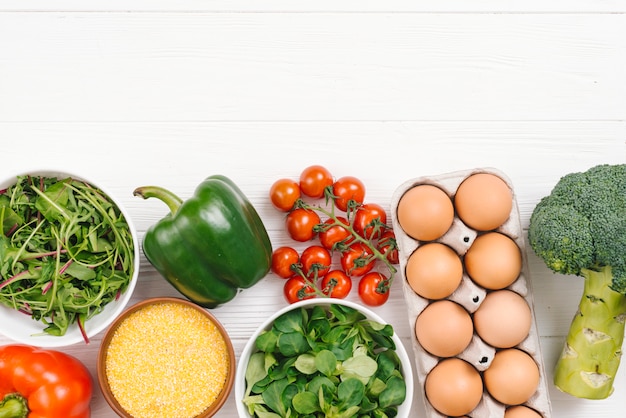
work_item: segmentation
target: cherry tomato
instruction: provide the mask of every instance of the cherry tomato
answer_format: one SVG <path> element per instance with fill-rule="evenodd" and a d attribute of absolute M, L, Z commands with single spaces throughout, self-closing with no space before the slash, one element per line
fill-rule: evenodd
<path fill-rule="evenodd" d="M 368 246 L 360 242 L 356 242 L 348 247 L 348 249 L 342 253 L 340 261 L 343 271 L 350 276 L 362 276 L 372 270 L 376 263 L 376 259 L 372 257 L 372 251 Z"/>
<path fill-rule="evenodd" d="M 291 304 L 301 300 L 314 298 L 315 296 L 314 289 L 306 282 L 304 278 L 300 276 L 294 275 L 285 282 L 283 289 L 284 296 L 287 302 Z"/>
<path fill-rule="evenodd" d="M 314 245 L 306 248 L 302 253 L 300 258 L 302 266 L 302 270 L 306 277 L 313 278 L 321 278 L 330 270 L 331 264 L 331 255 L 327 249 L 318 245 Z"/>
<path fill-rule="evenodd" d="M 325 188 L 333 184 L 333 178 L 331 173 L 325 168 L 319 165 L 314 165 L 304 169 L 301 174 L 299 184 L 301 190 L 304 195 L 315 198 L 323 197 Z"/>
<path fill-rule="evenodd" d="M 291 238 L 297 241 L 302 242 L 308 241 L 314 238 L 316 234 L 314 227 L 322 222 L 319 216 L 315 211 L 302 208 L 298 208 L 288 213 L 286 220 L 286 228 Z"/>
<path fill-rule="evenodd" d="M 271 202 L 276 209 L 286 212 L 291 210 L 296 202 L 301 196 L 301 191 L 297 183 L 290 179 L 279 179 L 271 186 L 269 194 Z"/>
<path fill-rule="evenodd" d="M 338 223 L 336 223 L 334 219 L 328 218 L 324 223 L 323 229 L 319 232 L 318 237 L 322 246 L 330 251 L 336 250 L 338 245 L 343 244 L 347 245 L 353 240 L 351 232 L 349 231 Z M 349 222 L 346 218 L 338 216 L 337 220 L 344 225 L 349 226 Z"/>
<path fill-rule="evenodd" d="M 365 196 L 365 186 L 360 180 L 355 177 L 350 176 L 346 176 L 338 179 L 333 185 L 333 194 L 335 197 L 335 206 L 339 209 L 345 212 L 347 211 L 351 201 L 355 202 L 352 204 L 362 204 Z"/>
<path fill-rule="evenodd" d="M 387 260 L 392 264 L 399 264 L 399 255 L 398 248 L 394 231 L 390 229 L 386 229 L 382 234 L 378 241 L 377 248 L 382 254 L 386 256 Z"/>
<path fill-rule="evenodd" d="M 292 265 L 297 265 L 300 257 L 297 251 L 291 247 L 284 246 L 276 249 L 272 252 L 271 269 L 279 277 L 287 279 L 295 273 L 292 269 Z"/>
<path fill-rule="evenodd" d="M 385 210 L 382 206 L 375 203 L 367 203 L 358 207 L 354 216 L 353 223 L 353 227 L 358 234 L 367 239 L 378 239 L 386 228 L 387 216 Z"/>
<path fill-rule="evenodd" d="M 344 298 L 348 296 L 352 287 L 352 280 L 344 271 L 337 269 L 328 272 L 323 278 L 321 282 L 321 289 L 327 296 L 337 298 Z"/>
<path fill-rule="evenodd" d="M 364 304 L 371 306 L 379 306 L 383 304 L 388 300 L 390 291 L 387 277 L 381 273 L 377 272 L 369 272 L 360 279 L 358 287 L 358 293 L 361 300 Z"/>

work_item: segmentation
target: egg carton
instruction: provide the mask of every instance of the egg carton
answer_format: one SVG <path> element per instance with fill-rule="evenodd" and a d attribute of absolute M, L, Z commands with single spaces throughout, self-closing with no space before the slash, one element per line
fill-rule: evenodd
<path fill-rule="evenodd" d="M 523 404 L 540 413 L 543 418 L 551 418 L 551 407 L 546 376 L 537 328 L 527 258 L 517 203 L 511 181 L 503 172 L 494 168 L 478 168 L 433 176 L 419 177 L 406 181 L 397 188 L 392 197 L 391 205 L 392 222 L 398 245 L 400 258 L 400 272 L 403 279 L 403 290 L 407 308 L 407 312 L 412 329 L 419 314 L 427 307 L 430 302 L 413 291 L 406 278 L 405 271 L 408 258 L 422 243 L 407 235 L 399 224 L 396 211 L 400 200 L 405 192 L 415 186 L 427 184 L 439 187 L 452 199 L 461 182 L 471 175 L 479 173 L 488 173 L 496 175 L 506 182 L 512 193 L 513 203 L 509 218 L 494 231 L 502 233 L 513 239 L 520 249 L 522 256 L 522 267 L 520 275 L 507 289 L 511 290 L 524 297 L 531 310 L 532 318 L 530 331 L 527 337 L 515 347 L 527 352 L 535 361 L 540 371 L 540 380 L 537 389 L 531 398 Z M 413 333 L 412 343 L 415 357 L 418 380 L 422 389 L 427 416 L 431 418 L 446 418 L 429 403 L 424 390 L 425 378 L 431 370 L 441 360 L 428 352 L 421 346 Z M 460 256 L 464 255 L 480 233 L 464 224 L 455 214 L 453 223 L 447 232 L 438 239 L 428 242 L 438 242 L 448 245 Z M 471 314 L 475 312 L 481 304 L 487 293 L 486 289 L 474 283 L 464 270 L 461 285 L 447 298 L 461 305 Z M 489 367 L 497 350 L 485 342 L 474 332 L 473 338 L 467 348 L 456 357 L 466 361 L 482 373 Z M 469 415 L 473 418 L 503 418 L 507 406 L 493 399 L 485 390 L 479 404 Z"/>

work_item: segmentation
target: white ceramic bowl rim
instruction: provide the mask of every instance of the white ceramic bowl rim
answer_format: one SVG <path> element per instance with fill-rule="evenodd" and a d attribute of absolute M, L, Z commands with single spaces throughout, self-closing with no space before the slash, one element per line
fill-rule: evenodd
<path fill-rule="evenodd" d="M 102 331 L 124 310 L 132 295 L 138 279 L 140 261 L 139 244 L 135 227 L 127 211 L 116 197 L 100 184 L 82 176 L 64 170 L 54 169 L 44 170 L 38 169 L 20 172 L 7 177 L 0 182 L 0 189 L 6 188 L 16 183 L 17 176 L 30 175 L 36 176 L 57 177 L 61 179 L 70 177 L 82 180 L 101 190 L 117 205 L 127 222 L 132 235 L 134 250 L 134 271 L 126 291 L 121 295 L 119 299 L 111 302 L 104 307 L 103 311 L 94 316 L 85 323 L 85 332 L 89 339 Z M 0 304 L 0 333 L 16 342 L 41 347 L 62 347 L 85 341 L 77 325 L 71 325 L 64 336 L 55 336 L 43 334 L 44 324 L 24 314 Z"/>
<path fill-rule="evenodd" d="M 332 305 L 330 304 L 343 305 L 355 309 L 361 312 L 370 319 L 384 324 L 389 323 L 369 309 L 359 304 L 347 300 L 331 298 L 314 298 L 312 299 L 306 299 L 283 307 L 264 321 L 248 340 L 240 356 L 238 364 L 234 387 L 236 407 L 240 418 L 249 418 L 251 417 L 242 401 L 246 390 L 245 373 L 250 355 L 256 350 L 255 345 L 255 341 L 262 331 L 270 328 L 276 318 L 289 311 L 303 307 L 315 305 Z M 395 352 L 399 357 L 406 386 L 406 399 L 398 408 L 398 413 L 397 418 L 408 418 L 411 414 L 411 407 L 413 399 L 414 389 L 413 373 L 410 360 L 405 348 L 397 334 L 397 331 L 394 329 L 393 339 L 396 346 Z"/>

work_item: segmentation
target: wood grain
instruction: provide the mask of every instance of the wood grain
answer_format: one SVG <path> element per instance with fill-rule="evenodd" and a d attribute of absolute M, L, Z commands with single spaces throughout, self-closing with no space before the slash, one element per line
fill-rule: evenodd
<path fill-rule="evenodd" d="M 626 112 L 626 84 L 622 75 L 626 64 L 626 17 L 622 14 L 579 14 L 539 15 L 531 14 L 291 13 L 1 13 L 0 18 L 0 77 L 4 99 L 0 103 L 1 121 L 201 121 L 262 120 L 295 121 L 328 120 L 621 120 Z"/>
<path fill-rule="evenodd" d="M 297 177 L 305 165 L 325 164 L 335 176 L 354 175 L 363 179 L 368 189 L 366 199 L 389 208 L 390 196 L 401 183 L 414 177 L 439 174 L 476 167 L 495 167 L 506 173 L 513 182 L 524 228 L 534 207 L 562 175 L 603 163 L 624 163 L 626 155 L 626 2 L 621 0 L 433 1 L 420 0 L 295 2 L 286 0 L 250 1 L 76 1 L 0 1 L 0 139 L 3 149 L 0 175 L 8 176 L 31 169 L 60 167 L 98 181 L 123 202 L 141 235 L 168 212 L 164 204 L 131 196 L 135 187 L 151 184 L 167 187 L 186 199 L 207 175 L 222 173 L 236 181 L 260 212 L 275 246 L 293 244 L 284 233 L 282 216 L 270 206 L 266 195 L 272 182 L 281 177 Z M 537 323 L 549 380 L 583 285 L 577 278 L 553 275 L 527 247 Z M 261 321 L 283 305 L 281 280 L 270 274 L 258 285 L 239 294 L 234 301 L 213 311 L 231 334 L 237 356 Z M 626 369 L 623 365 L 616 380 L 616 394 L 604 401 L 579 400 L 550 388 L 554 418 L 606 418 L 624 415 Z M 405 310 L 400 284 L 396 281 L 389 304 L 375 310 L 392 324 L 410 351 L 412 332 Z M 140 280 L 131 303 L 154 296 L 178 295 L 142 256 Z M 100 335 L 87 346 L 78 344 L 65 349 L 83 360 L 94 375 Z M 115 416 L 95 387 L 92 418 L 110 418 Z M 218 417 L 236 417 L 233 394 Z M 414 404 L 415 417 L 423 417 L 422 395 L 418 387 Z M 0 335 L 0 345 L 11 342 Z"/>

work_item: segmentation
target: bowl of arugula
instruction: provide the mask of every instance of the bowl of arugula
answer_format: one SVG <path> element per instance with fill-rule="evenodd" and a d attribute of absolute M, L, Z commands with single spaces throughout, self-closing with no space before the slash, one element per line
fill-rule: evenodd
<path fill-rule="evenodd" d="M 123 310 L 132 296 L 139 272 L 139 245 L 136 231 L 125 209 L 100 186 L 79 176 L 61 171 L 33 171 L 15 175 L 0 182 L 0 224 L 3 228 L 0 242 L 0 332 L 14 341 L 41 347 L 61 347 L 88 340 L 106 328 Z"/>
<path fill-rule="evenodd" d="M 364 415 L 409 418 L 413 395 L 413 373 L 407 352 L 392 327 L 370 310 L 358 304 L 341 299 L 319 298 L 300 301 L 285 307 L 266 320 L 249 339 L 240 356 L 235 383 L 235 397 L 238 413 L 241 418 L 272 416 L 309 417 L 348 417 Z"/>

